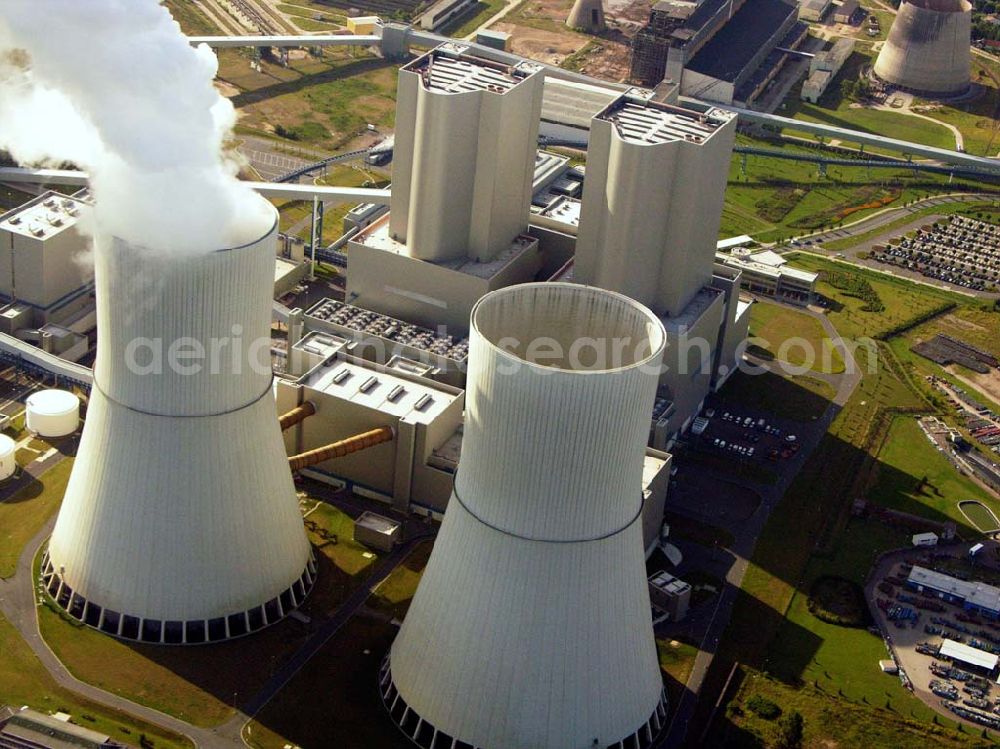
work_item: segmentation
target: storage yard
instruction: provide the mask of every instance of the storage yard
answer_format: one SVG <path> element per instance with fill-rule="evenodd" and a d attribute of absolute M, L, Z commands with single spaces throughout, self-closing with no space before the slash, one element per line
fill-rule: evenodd
<path fill-rule="evenodd" d="M 949 570 L 960 562 L 961 554 L 969 547 L 961 546 L 944 553 L 922 554 L 902 552 L 884 560 L 871 582 L 869 603 L 877 626 L 885 640 L 903 685 L 939 712 L 947 712 L 969 723 L 995 729 L 1000 728 L 1000 691 L 995 682 L 1000 644 L 1000 625 L 997 621 L 997 601 L 1000 590 L 991 585 L 936 572 L 931 566 L 944 564 Z M 993 548 L 977 552 L 983 557 L 994 552 Z"/>
<path fill-rule="evenodd" d="M 923 276 L 977 291 L 995 291 L 1000 280 L 1000 226 L 963 216 L 954 216 L 950 219 L 919 229 L 914 236 L 899 237 L 884 245 L 878 245 L 873 248 L 871 259 L 878 262 L 919 272 Z"/>

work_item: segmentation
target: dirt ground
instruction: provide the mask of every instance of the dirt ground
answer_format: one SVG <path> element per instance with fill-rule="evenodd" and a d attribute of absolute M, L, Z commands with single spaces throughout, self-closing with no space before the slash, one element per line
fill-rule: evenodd
<path fill-rule="evenodd" d="M 951 365 L 945 368 L 950 373 L 962 382 L 980 390 L 990 397 L 993 401 L 1000 402 L 1000 370 L 995 369 L 986 374 L 981 374 L 975 373 L 970 376 L 966 376 L 958 373 L 955 367 Z"/>
<path fill-rule="evenodd" d="M 627 80 L 630 60 L 631 40 L 637 31 L 647 20 L 654 0 L 609 0 L 606 6 L 607 31 L 598 36 L 572 31 L 564 25 L 573 4 L 572 0 L 531 0 L 507 16 L 502 22 L 496 24 L 491 28 L 512 33 L 512 49 L 516 53 L 552 64 L 559 65 L 603 79 L 622 82 Z"/>

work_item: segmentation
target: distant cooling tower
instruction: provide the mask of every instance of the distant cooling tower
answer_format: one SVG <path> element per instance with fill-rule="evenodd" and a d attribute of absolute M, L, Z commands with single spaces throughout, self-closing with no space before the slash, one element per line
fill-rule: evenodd
<path fill-rule="evenodd" d="M 304 600 L 316 574 L 279 431 L 271 386 L 269 334 L 277 215 L 273 228 L 249 245 L 192 256 L 158 256 L 115 239 L 102 244 L 95 255 L 99 342 L 93 387 L 80 447 L 43 567 L 43 581 L 61 606 L 84 623 L 125 639 L 172 644 L 213 642 L 243 635 L 279 620 Z M 169 367 L 171 345 L 181 352 L 178 367 Z M 190 356 L 199 346 L 206 350 L 205 361 Z M 248 366 L 256 351 L 265 366 Z"/>
<path fill-rule="evenodd" d="M 970 86 L 972 5 L 966 0 L 903 0 L 888 37 L 879 54 L 873 72 L 884 82 L 915 93 L 934 96 L 949 96 L 964 93 Z"/>
<path fill-rule="evenodd" d="M 380 675 L 383 698 L 398 726 L 421 746 L 543 749 L 647 745 L 666 718 L 666 705 L 653 634 L 641 536 L 642 461 L 657 378 L 665 340 L 665 329 L 649 310 L 624 296 L 581 285 L 551 283 L 514 286 L 485 295 L 473 310 L 465 428 L 461 463 L 438 539 L 411 606 Z M 625 353 L 615 365 L 595 355 L 587 342 L 611 352 L 617 340 Z M 563 357 L 550 357 L 552 341 L 562 348 Z M 531 357 L 534 342 L 545 350 Z"/>
<path fill-rule="evenodd" d="M 606 30 L 606 23 L 602 0 L 576 0 L 566 22 L 567 27 L 593 33 L 600 32 Z"/>

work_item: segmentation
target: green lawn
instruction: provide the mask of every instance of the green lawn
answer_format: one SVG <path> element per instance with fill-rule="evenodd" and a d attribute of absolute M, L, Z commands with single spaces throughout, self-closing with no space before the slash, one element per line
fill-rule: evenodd
<path fill-rule="evenodd" d="M 11 624 L 0 616 L 0 704 L 17 706 L 26 705 L 44 712 L 66 712 L 72 715 L 73 722 L 109 735 L 117 741 L 138 747 L 142 735 L 152 742 L 151 746 L 173 749 L 188 748 L 194 745 L 183 737 L 161 729 L 131 716 L 96 704 L 60 687 L 47 672 Z"/>
<path fill-rule="evenodd" d="M 399 619 L 403 618 L 415 593 L 425 567 L 429 559 L 433 545 L 433 541 L 423 541 L 411 551 L 403 562 L 398 566 L 373 590 L 369 605 L 376 609 L 388 612 Z"/>
<path fill-rule="evenodd" d="M 772 356 L 797 368 L 808 368 L 816 371 L 834 374 L 844 372 L 844 363 L 840 352 L 835 349 L 819 321 L 809 314 L 766 302 L 758 302 L 751 307 L 750 336 L 755 346 L 765 350 Z"/>
<path fill-rule="evenodd" d="M 1000 525 L 998 518 L 995 512 L 991 512 L 985 504 L 971 501 L 961 502 L 960 510 L 968 516 L 969 520 L 975 528 L 983 532 L 988 532 L 996 530 Z"/>
<path fill-rule="evenodd" d="M 15 573 L 18 559 L 28 541 L 35 536 L 45 523 L 55 514 L 62 499 L 74 459 L 68 458 L 61 461 L 43 474 L 41 480 L 36 480 L 19 490 L 6 502 L 0 503 L 0 578 L 10 577 Z M 32 453 L 27 456 L 34 460 L 38 454 Z"/>
<path fill-rule="evenodd" d="M 918 210 L 911 213 L 902 213 L 899 218 L 888 224 L 856 236 L 832 241 L 823 242 L 823 248 L 832 251 L 838 251 L 850 249 L 875 238 L 884 235 L 922 218 L 926 218 L 929 222 L 939 216 L 945 216 L 957 214 L 975 217 L 977 213 L 983 218 L 995 223 L 1000 222 L 1000 210 L 995 203 L 987 203 L 956 203 L 930 207 Z"/>
<path fill-rule="evenodd" d="M 900 416 L 894 420 L 887 440 L 879 454 L 875 483 L 867 495 L 870 500 L 880 505 L 928 517 L 939 521 L 946 518 L 956 521 L 963 536 L 975 537 L 977 533 L 968 523 L 958 507 L 958 501 L 979 500 L 1000 514 L 1000 503 L 967 477 L 961 476 L 948 460 L 931 445 L 912 416 Z"/>
<path fill-rule="evenodd" d="M 785 256 L 798 267 L 822 273 L 815 289 L 820 295 L 835 302 L 828 312 L 831 321 L 843 338 L 853 339 L 868 337 L 877 337 L 886 331 L 914 320 L 949 303 L 968 304 L 968 297 L 889 275 L 805 253 L 793 253 Z M 822 274 L 831 272 L 847 274 L 867 281 L 875 290 L 885 307 L 882 312 L 871 312 L 863 310 L 865 303 L 860 299 L 850 296 L 826 282 Z"/>
<path fill-rule="evenodd" d="M 766 372 L 759 374 L 737 371 L 727 381 L 721 393 L 726 402 L 738 404 L 751 411 L 769 413 L 780 418 L 809 421 L 820 417 L 837 393 L 827 382 L 806 375 L 789 377 Z"/>
<path fill-rule="evenodd" d="M 289 618 L 253 635 L 252 639 L 191 648 L 167 648 L 121 642 L 64 617 L 51 603 L 39 609 L 39 623 L 42 636 L 64 664 L 79 679 L 199 726 L 213 727 L 233 717 L 233 702 L 248 699 L 307 641 L 320 620 L 330 615 L 362 582 L 363 574 L 378 557 L 353 541 L 353 523 L 349 517 L 330 505 L 322 504 L 305 518 L 310 540 L 319 553 L 319 578 L 300 611 L 315 621 L 307 625 Z M 316 502 L 306 498 L 304 505 L 310 510 Z"/>

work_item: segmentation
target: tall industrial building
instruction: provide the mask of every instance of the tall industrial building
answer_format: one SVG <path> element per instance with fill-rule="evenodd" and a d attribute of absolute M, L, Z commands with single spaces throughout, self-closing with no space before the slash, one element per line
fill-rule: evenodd
<path fill-rule="evenodd" d="M 970 86 L 972 5 L 968 0 L 904 0 L 900 5 L 887 40 L 880 51 L 874 67 L 874 74 L 886 83 L 914 93 L 930 96 L 952 96 L 964 93 Z"/>
<path fill-rule="evenodd" d="M 154 253 L 116 239 L 102 239 L 95 255 L 100 344 L 86 422 L 77 457 L 43 565 L 43 583 L 67 613 L 91 626 L 126 639 L 169 644 L 213 642 L 243 635 L 277 621 L 302 602 L 312 585 L 315 571 L 275 414 L 269 351 L 277 212 L 271 230 L 252 244 L 193 256 Z M 170 351 L 180 352 L 177 367 L 169 364 Z"/>
<path fill-rule="evenodd" d="M 539 65 L 527 62 L 509 65 L 470 55 L 464 45 L 445 43 L 402 68 L 399 74 L 393 178 L 392 211 L 357 235 L 349 246 L 348 295 L 358 306 L 435 329 L 441 324 L 456 332 L 467 328 L 471 306 L 485 293 L 510 284 L 532 280 L 539 268 L 537 241 L 526 235 L 544 78 Z"/>
<path fill-rule="evenodd" d="M 669 341 L 661 386 L 663 409 L 655 415 L 653 447 L 664 448 L 686 427 L 713 388 L 718 388 L 735 366 L 737 344 L 746 338 L 750 308 L 738 306 L 738 278 L 719 273 L 715 255 L 725 189 L 735 135 L 735 115 L 715 108 L 699 111 L 653 102 L 648 91 L 631 89 L 613 101 L 592 119 L 572 280 L 616 291 L 642 302 L 663 319 Z"/>
<path fill-rule="evenodd" d="M 648 93 L 632 88 L 592 119 L 582 206 L 576 244 L 575 281 L 618 291 L 648 306 L 658 314 L 678 316 L 700 290 L 711 282 L 720 219 L 735 134 L 736 116 L 718 109 L 702 113 L 650 101 Z"/>
<path fill-rule="evenodd" d="M 641 479 L 647 420 L 657 385 L 657 367 L 667 340 L 662 324 L 647 308 L 623 296 L 576 284 L 542 283 L 517 286 L 488 294 L 473 309 L 464 442 L 461 463 L 436 546 L 381 675 L 383 699 L 401 729 L 423 746 L 538 747 L 645 746 L 665 722 L 666 705 L 653 634 L 641 539 Z M 533 341 L 555 340 L 561 356 L 534 355 Z M 593 348 L 576 349 L 580 340 L 593 341 Z"/>

